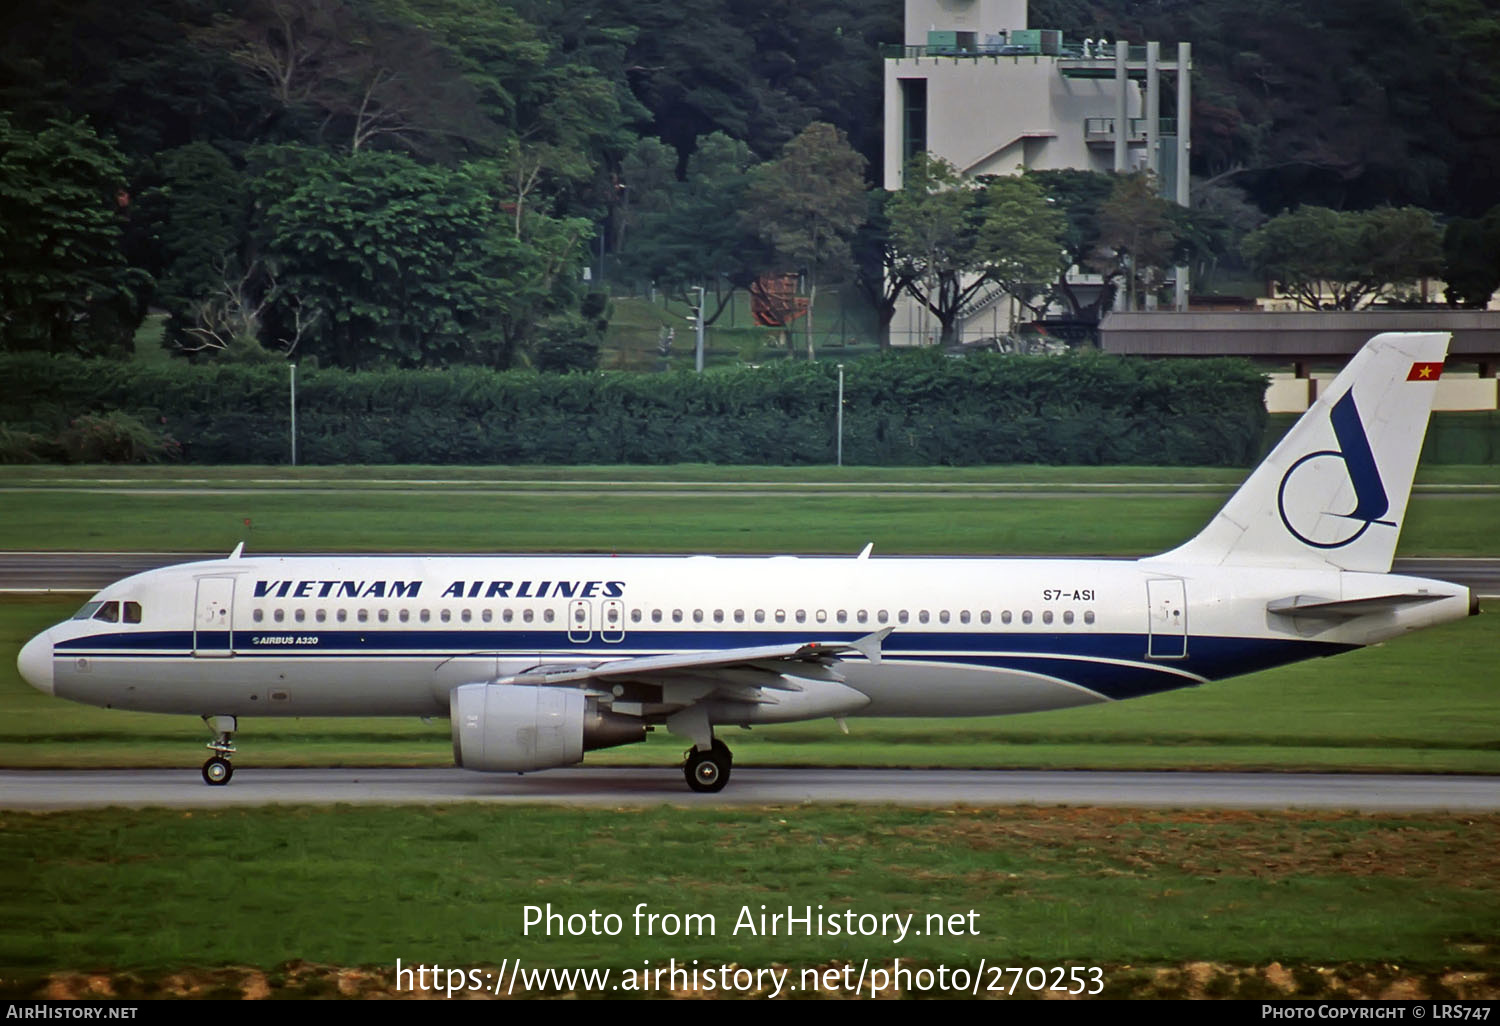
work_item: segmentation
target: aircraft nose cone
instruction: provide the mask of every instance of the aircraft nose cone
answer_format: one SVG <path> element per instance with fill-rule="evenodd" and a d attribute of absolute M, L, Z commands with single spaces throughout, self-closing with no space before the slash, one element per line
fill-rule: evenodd
<path fill-rule="evenodd" d="M 49 632 L 44 632 L 26 643 L 22 648 L 17 659 L 17 663 L 20 674 L 25 681 L 38 690 L 51 695 L 54 689 L 53 648 Z"/>

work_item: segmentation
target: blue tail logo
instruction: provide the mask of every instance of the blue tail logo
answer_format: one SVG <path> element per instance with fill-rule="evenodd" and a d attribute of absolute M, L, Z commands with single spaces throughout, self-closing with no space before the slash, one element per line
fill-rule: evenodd
<path fill-rule="evenodd" d="M 1395 521 L 1380 519 L 1389 512 L 1390 504 L 1351 389 L 1333 406 L 1330 419 L 1339 448 L 1308 453 L 1293 463 L 1283 476 L 1278 491 L 1278 507 L 1281 519 L 1288 532 L 1305 544 L 1316 548 L 1333 549 L 1349 545 L 1362 536 L 1372 524 L 1395 526 Z M 1334 513 L 1323 508 L 1345 481 L 1352 485 L 1355 496 L 1355 507 L 1347 513 Z M 1349 522 L 1348 530 L 1327 530 L 1325 515 Z M 1318 462 L 1332 459 L 1343 462 L 1343 478 L 1331 477 L 1332 466 Z M 1315 500 L 1301 505 L 1295 503 L 1289 514 L 1287 499 L 1289 490 L 1294 498 L 1303 497 Z M 1293 522 L 1294 515 L 1302 524 L 1301 531 Z"/>

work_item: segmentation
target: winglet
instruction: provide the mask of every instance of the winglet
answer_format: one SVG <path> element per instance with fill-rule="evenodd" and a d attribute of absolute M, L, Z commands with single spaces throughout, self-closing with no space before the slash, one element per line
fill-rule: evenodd
<path fill-rule="evenodd" d="M 227 559 L 237 559 L 241 558 L 244 547 L 244 542 L 240 541 L 235 547 Z"/>
<path fill-rule="evenodd" d="M 856 558 L 858 560 L 864 560 L 868 559 L 873 549 L 873 542 L 868 542 L 860 552 Z"/>
<path fill-rule="evenodd" d="M 881 661 L 881 645 L 894 629 L 892 625 L 848 643 L 854 649 L 864 656 L 870 663 L 878 665 Z"/>

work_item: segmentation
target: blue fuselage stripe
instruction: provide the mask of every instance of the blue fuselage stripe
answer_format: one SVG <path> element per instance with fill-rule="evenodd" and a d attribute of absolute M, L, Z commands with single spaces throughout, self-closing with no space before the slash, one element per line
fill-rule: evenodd
<path fill-rule="evenodd" d="M 883 656 L 890 661 L 958 663 L 1035 673 L 1064 680 L 1112 698 L 1126 698 L 1251 672 L 1307 658 L 1343 652 L 1355 646 L 1291 639 L 1190 636 L 1185 658 L 1149 659 L 1146 634 L 990 633 L 914 632 L 892 634 L 883 645 Z M 570 640 L 567 630 L 326 630 L 234 631 L 235 658 L 357 660 L 375 657 L 441 660 L 468 657 L 502 660 L 633 657 L 665 653 L 772 645 L 814 635 L 824 641 L 854 640 L 862 634 L 801 627 L 795 632 L 708 630 L 633 630 L 613 644 L 594 631 L 585 643 Z M 59 641 L 57 655 L 131 659 L 190 658 L 195 651 L 228 651 L 229 632 L 130 630 Z"/>

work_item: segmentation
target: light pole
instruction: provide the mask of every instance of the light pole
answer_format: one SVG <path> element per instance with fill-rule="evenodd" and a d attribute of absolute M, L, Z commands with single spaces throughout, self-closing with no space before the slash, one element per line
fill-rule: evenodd
<path fill-rule="evenodd" d="M 289 364 L 290 374 L 290 431 L 291 453 L 291 466 L 295 467 L 297 463 L 297 428 L 296 419 L 297 415 L 296 394 L 296 364 Z"/>
<path fill-rule="evenodd" d="M 697 286 L 698 299 L 695 314 L 696 342 L 696 352 L 695 365 L 697 373 L 702 373 L 704 369 L 704 325 L 703 310 L 705 291 L 704 286 Z"/>
<path fill-rule="evenodd" d="M 836 465 L 842 467 L 842 442 L 844 375 L 844 366 L 841 362 L 837 365 L 838 375 L 838 387 L 836 420 L 837 448 Z"/>

